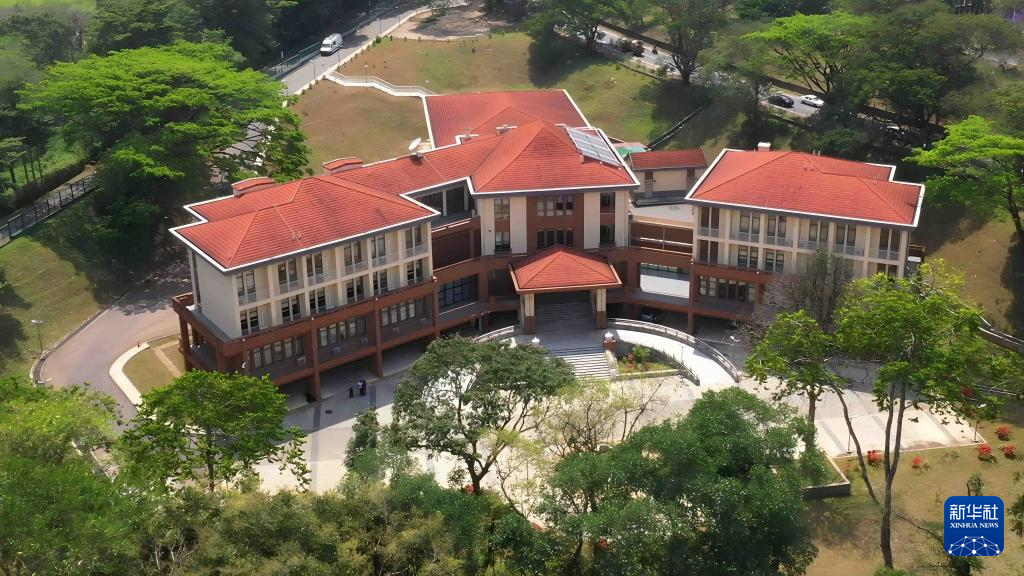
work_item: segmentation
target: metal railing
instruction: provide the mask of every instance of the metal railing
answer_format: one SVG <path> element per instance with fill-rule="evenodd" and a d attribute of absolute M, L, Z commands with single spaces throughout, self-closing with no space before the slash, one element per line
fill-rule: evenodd
<path fill-rule="evenodd" d="M 318 55 L 321 46 L 321 42 L 317 42 L 302 49 L 297 53 L 289 57 L 277 64 L 266 67 L 261 71 L 277 80 L 279 80 Z"/>
<path fill-rule="evenodd" d="M 483 342 L 500 339 L 507 339 L 513 337 L 516 331 L 516 326 L 508 326 L 474 337 L 474 341 L 479 342 Z"/>
<path fill-rule="evenodd" d="M 74 182 L 69 183 L 49 194 L 21 212 L 10 217 L 4 225 L 0 226 L 0 246 L 4 246 L 17 236 L 33 226 L 65 208 L 71 202 L 96 188 L 96 181 L 94 175 L 88 175 Z"/>
<path fill-rule="evenodd" d="M 308 281 L 307 285 L 310 286 L 318 285 L 335 278 L 335 269 L 327 269 L 318 274 L 314 274 L 306 277 Z"/>
<path fill-rule="evenodd" d="M 411 247 L 410 249 L 408 246 L 405 250 L 405 257 L 411 257 L 426 254 L 427 250 L 427 245 L 424 243 Z"/>
<path fill-rule="evenodd" d="M 270 297 L 269 290 L 263 289 L 238 295 L 238 299 L 239 305 L 243 305 L 252 303 L 269 298 Z"/>
<path fill-rule="evenodd" d="M 753 242 L 755 243 L 759 241 L 760 236 L 759 232 L 754 232 L 752 233 L 736 231 L 730 231 L 730 239 L 735 240 L 747 242 Z"/>
<path fill-rule="evenodd" d="M 834 246 L 834 251 L 837 253 L 841 253 L 847 255 L 860 256 L 864 256 L 864 248 L 856 246 L 852 246 L 836 244 Z"/>
<path fill-rule="evenodd" d="M 281 283 L 280 282 L 278 286 L 280 294 L 283 294 L 295 291 L 303 288 L 302 278 L 296 280 L 291 282 Z"/>
<path fill-rule="evenodd" d="M 421 86 L 401 86 L 395 85 L 379 77 L 370 75 L 345 75 L 335 70 L 326 76 L 327 79 L 346 87 L 370 87 L 378 89 L 392 96 L 432 96 L 437 94 Z"/>
<path fill-rule="evenodd" d="M 769 245 L 774 245 L 779 246 L 788 247 L 792 246 L 793 242 L 792 240 L 784 236 L 780 236 L 766 235 L 765 239 L 765 243 Z"/>
<path fill-rule="evenodd" d="M 893 260 L 898 261 L 900 258 L 900 254 L 899 250 L 891 250 L 879 249 L 875 251 L 874 257 L 878 259 Z"/>
<path fill-rule="evenodd" d="M 820 248 L 825 248 L 827 243 L 825 242 L 806 240 L 801 240 L 798 244 L 800 249 L 814 250 L 818 250 Z"/>
<path fill-rule="evenodd" d="M 352 264 L 344 266 L 344 275 L 350 275 L 359 272 L 365 271 L 368 268 L 366 259 Z"/>
<path fill-rule="evenodd" d="M 389 263 L 391 254 L 388 253 L 381 255 L 372 258 L 372 266 L 376 267 L 388 264 Z"/>
<path fill-rule="evenodd" d="M 702 227 L 698 227 L 698 235 L 718 238 L 720 235 L 720 228 Z"/>
<path fill-rule="evenodd" d="M 664 336 L 685 343 L 706 354 L 723 367 L 735 382 L 739 382 L 743 376 L 740 372 L 721 352 L 704 342 L 685 332 L 657 324 L 634 320 L 613 318 L 608 320 L 608 327 L 624 330 L 631 330 Z"/>

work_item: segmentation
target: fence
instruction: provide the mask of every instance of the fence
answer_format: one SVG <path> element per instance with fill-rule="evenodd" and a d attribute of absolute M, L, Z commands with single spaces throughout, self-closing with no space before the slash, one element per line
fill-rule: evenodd
<path fill-rule="evenodd" d="M 373 87 L 386 93 L 393 96 L 430 96 L 435 95 L 435 93 L 420 86 L 397 86 L 379 77 L 367 75 L 358 75 L 350 76 L 336 71 L 328 74 L 326 78 L 343 86 L 350 87 Z"/>
<path fill-rule="evenodd" d="M 666 326 L 640 321 L 614 318 L 616 319 L 608 319 L 608 326 L 615 329 L 630 330 L 664 336 L 687 344 L 707 355 L 725 369 L 735 382 L 739 382 L 742 376 L 733 364 L 720 352 L 708 344 L 687 333 Z"/>
<path fill-rule="evenodd" d="M 92 174 L 66 185 L 45 197 L 28 208 L 8 219 L 7 223 L 0 227 L 0 246 L 4 246 L 24 231 L 65 208 L 69 203 L 94 189 L 96 185 L 95 178 Z"/>
<path fill-rule="evenodd" d="M 266 67 L 261 71 L 277 80 L 279 80 L 318 55 L 321 44 L 319 41 L 302 49 L 297 53 L 289 57 L 278 64 Z"/>

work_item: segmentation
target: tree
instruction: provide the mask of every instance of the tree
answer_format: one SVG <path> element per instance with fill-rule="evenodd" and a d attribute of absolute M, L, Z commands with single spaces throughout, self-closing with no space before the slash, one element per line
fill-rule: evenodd
<path fill-rule="evenodd" d="M 197 33 L 200 28 L 195 25 L 194 17 L 191 26 L 187 26 L 173 18 L 186 8 L 179 0 L 100 0 L 92 19 L 90 35 L 91 41 L 91 51 L 102 56 L 112 51 L 157 46 L 185 38 L 186 32 Z"/>
<path fill-rule="evenodd" d="M 285 397 L 267 377 L 259 378 L 237 374 L 197 371 L 190 371 L 175 379 L 170 385 L 145 394 L 137 416 L 119 440 L 119 448 L 129 474 L 143 479 L 156 480 L 160 485 L 193 481 L 204 485 L 211 493 L 219 485 L 255 475 L 255 464 L 265 461 L 278 464 L 295 475 L 300 485 L 305 486 L 309 481 L 302 445 L 305 435 L 299 429 L 283 425 L 286 412 Z"/>
<path fill-rule="evenodd" d="M 787 312 L 791 313 L 803 310 L 826 330 L 830 330 L 833 322 L 833 314 L 841 302 L 849 282 L 852 278 L 852 267 L 849 260 L 820 248 L 807 262 L 803 268 L 777 275 L 773 279 L 767 286 L 762 303 L 755 312 L 754 319 L 756 325 L 769 325 L 774 321 L 777 314 Z"/>
<path fill-rule="evenodd" d="M 829 0 L 741 0 L 737 6 L 737 12 L 743 19 L 757 20 L 767 18 L 771 19 L 791 16 L 798 13 L 803 14 L 823 14 L 829 12 Z"/>
<path fill-rule="evenodd" d="M 537 427 L 543 415 L 539 412 L 545 400 L 574 382 L 574 374 L 568 364 L 560 359 L 549 357 L 542 348 L 531 346 L 509 346 L 502 342 L 477 342 L 459 337 L 435 340 L 413 365 L 395 392 L 393 431 L 405 446 L 449 454 L 463 462 L 474 492 L 479 494 L 482 480 L 491 470 L 500 454 L 517 438 Z"/>
<path fill-rule="evenodd" d="M 353 435 L 347 445 L 344 462 L 347 470 L 371 481 L 379 481 L 406 471 L 412 467 L 412 462 L 407 452 L 400 446 L 396 446 L 386 429 L 381 427 L 378 421 L 376 410 L 371 408 L 358 413 L 352 428 Z"/>
<path fill-rule="evenodd" d="M 673 63 L 679 73 L 684 84 L 689 84 L 693 73 L 698 68 L 698 57 L 701 51 L 712 45 L 716 31 L 726 24 L 726 9 L 723 3 L 718 0 L 664 0 L 659 4 L 663 13 L 663 23 L 668 35 L 669 43 L 672 47 L 671 54 Z"/>
<path fill-rule="evenodd" d="M 928 149 L 915 149 L 908 159 L 916 164 L 941 170 L 940 175 L 927 179 L 926 184 L 932 197 L 940 201 L 957 201 L 977 213 L 988 216 L 1008 213 L 1020 238 L 1024 241 L 1024 229 L 1017 192 L 1024 182 L 1024 138 L 1000 133 L 993 122 L 978 116 L 971 116 L 961 122 L 947 126 L 948 135 Z"/>
<path fill-rule="evenodd" d="M 33 59 L 38 66 L 43 67 L 57 61 L 68 61 L 77 59 L 79 53 L 74 42 L 76 31 L 69 12 L 52 8 L 44 10 L 40 9 L 13 13 L 0 20 L 0 35 L 13 35 L 21 37 L 29 48 Z"/>
<path fill-rule="evenodd" d="M 830 14 L 810 15 L 799 14 L 775 20 L 767 30 L 749 33 L 746 38 L 763 42 L 778 58 L 777 64 L 787 76 L 799 80 L 827 97 L 832 93 L 843 74 L 851 68 L 860 51 L 864 49 L 871 37 L 873 18 L 841 12 L 835 12 Z"/>
<path fill-rule="evenodd" d="M 535 36 L 547 35 L 554 28 L 560 29 L 571 39 L 581 38 L 585 41 L 587 54 L 593 54 L 596 44 L 599 23 L 603 20 L 630 13 L 629 3 L 621 0 L 544 0 L 532 18 L 531 27 Z"/>
<path fill-rule="evenodd" d="M 947 270 L 938 261 L 923 265 L 917 276 L 911 279 L 894 278 L 880 275 L 855 281 L 837 314 L 837 338 L 842 350 L 851 356 L 880 362 L 873 390 L 875 402 L 886 418 L 883 456 L 884 492 L 881 512 L 880 547 L 886 567 L 893 568 L 891 541 L 892 489 L 900 461 L 902 433 L 906 408 L 924 403 L 931 411 L 961 417 L 980 417 L 984 406 L 993 411 L 997 405 L 996 399 L 987 395 L 980 386 L 991 386 L 995 375 L 992 350 L 977 334 L 980 312 L 963 301 L 959 290 L 962 280 Z"/>
<path fill-rule="evenodd" d="M 224 2 L 220 0 L 184 0 L 184 4 L 197 14 L 202 28 L 221 31 L 230 39 L 232 47 L 244 56 L 246 63 L 252 66 L 262 65 L 270 56 L 275 55 L 278 46 L 276 30 L 282 10 L 306 3 L 295 0 L 236 0 L 232 2 Z M 322 26 L 323 22 L 317 22 L 317 26 Z"/>

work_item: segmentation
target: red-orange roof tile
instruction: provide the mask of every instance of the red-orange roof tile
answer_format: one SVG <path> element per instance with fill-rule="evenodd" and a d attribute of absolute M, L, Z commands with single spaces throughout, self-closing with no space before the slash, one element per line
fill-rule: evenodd
<path fill-rule="evenodd" d="M 245 194 L 241 197 L 231 196 L 192 206 L 193 210 L 210 220 L 177 228 L 173 232 L 209 257 L 224 269 L 232 269 L 341 240 L 435 215 L 434 211 L 405 198 L 327 176 L 316 176 Z"/>
<path fill-rule="evenodd" d="M 687 168 L 698 168 L 707 167 L 708 163 L 702 149 L 687 149 L 685 150 L 674 150 L 639 152 L 634 152 L 629 155 L 630 165 L 635 169 Z"/>
<path fill-rule="evenodd" d="M 791 151 L 747 151 L 725 150 L 686 198 L 693 200 L 747 206 L 766 209 L 915 226 L 923 185 L 891 181 L 892 167 L 826 157 Z"/>
<path fill-rule="evenodd" d="M 519 260 L 511 265 L 511 272 L 517 293 L 525 293 L 617 287 L 622 285 L 620 278 L 612 265 L 604 257 L 564 246 L 553 246 Z"/>
<path fill-rule="evenodd" d="M 483 136 L 495 134 L 497 127 L 504 125 L 518 126 L 533 120 L 541 120 L 554 124 L 564 124 L 571 127 L 580 127 L 589 125 L 564 90 L 532 90 L 528 91 L 486 92 L 430 96 L 425 99 L 434 148 L 456 143 L 456 137 L 469 133 Z"/>

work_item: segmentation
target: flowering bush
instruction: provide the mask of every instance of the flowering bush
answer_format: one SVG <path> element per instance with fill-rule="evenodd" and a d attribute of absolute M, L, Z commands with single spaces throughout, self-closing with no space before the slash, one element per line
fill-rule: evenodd
<path fill-rule="evenodd" d="M 1000 425 L 995 430 L 997 437 L 1002 441 L 1009 441 L 1012 437 L 1012 432 L 1008 425 Z"/>
<path fill-rule="evenodd" d="M 912 461 L 912 466 L 914 469 L 918 469 L 922 468 L 924 464 L 924 459 L 920 456 L 915 456 Z"/>
<path fill-rule="evenodd" d="M 869 450 L 867 453 L 867 460 L 869 465 L 876 466 L 882 461 L 882 456 L 880 450 Z"/>
<path fill-rule="evenodd" d="M 974 393 L 974 391 L 969 387 L 965 386 L 961 388 L 961 392 L 964 397 L 969 398 L 973 397 Z"/>
<path fill-rule="evenodd" d="M 1015 445 L 1003 445 L 1002 449 L 1004 456 L 1008 459 L 1015 459 Z"/>
<path fill-rule="evenodd" d="M 990 444 L 982 444 L 977 447 L 978 455 L 978 459 L 985 461 L 989 461 L 993 460 L 993 453 L 992 448 Z"/>

